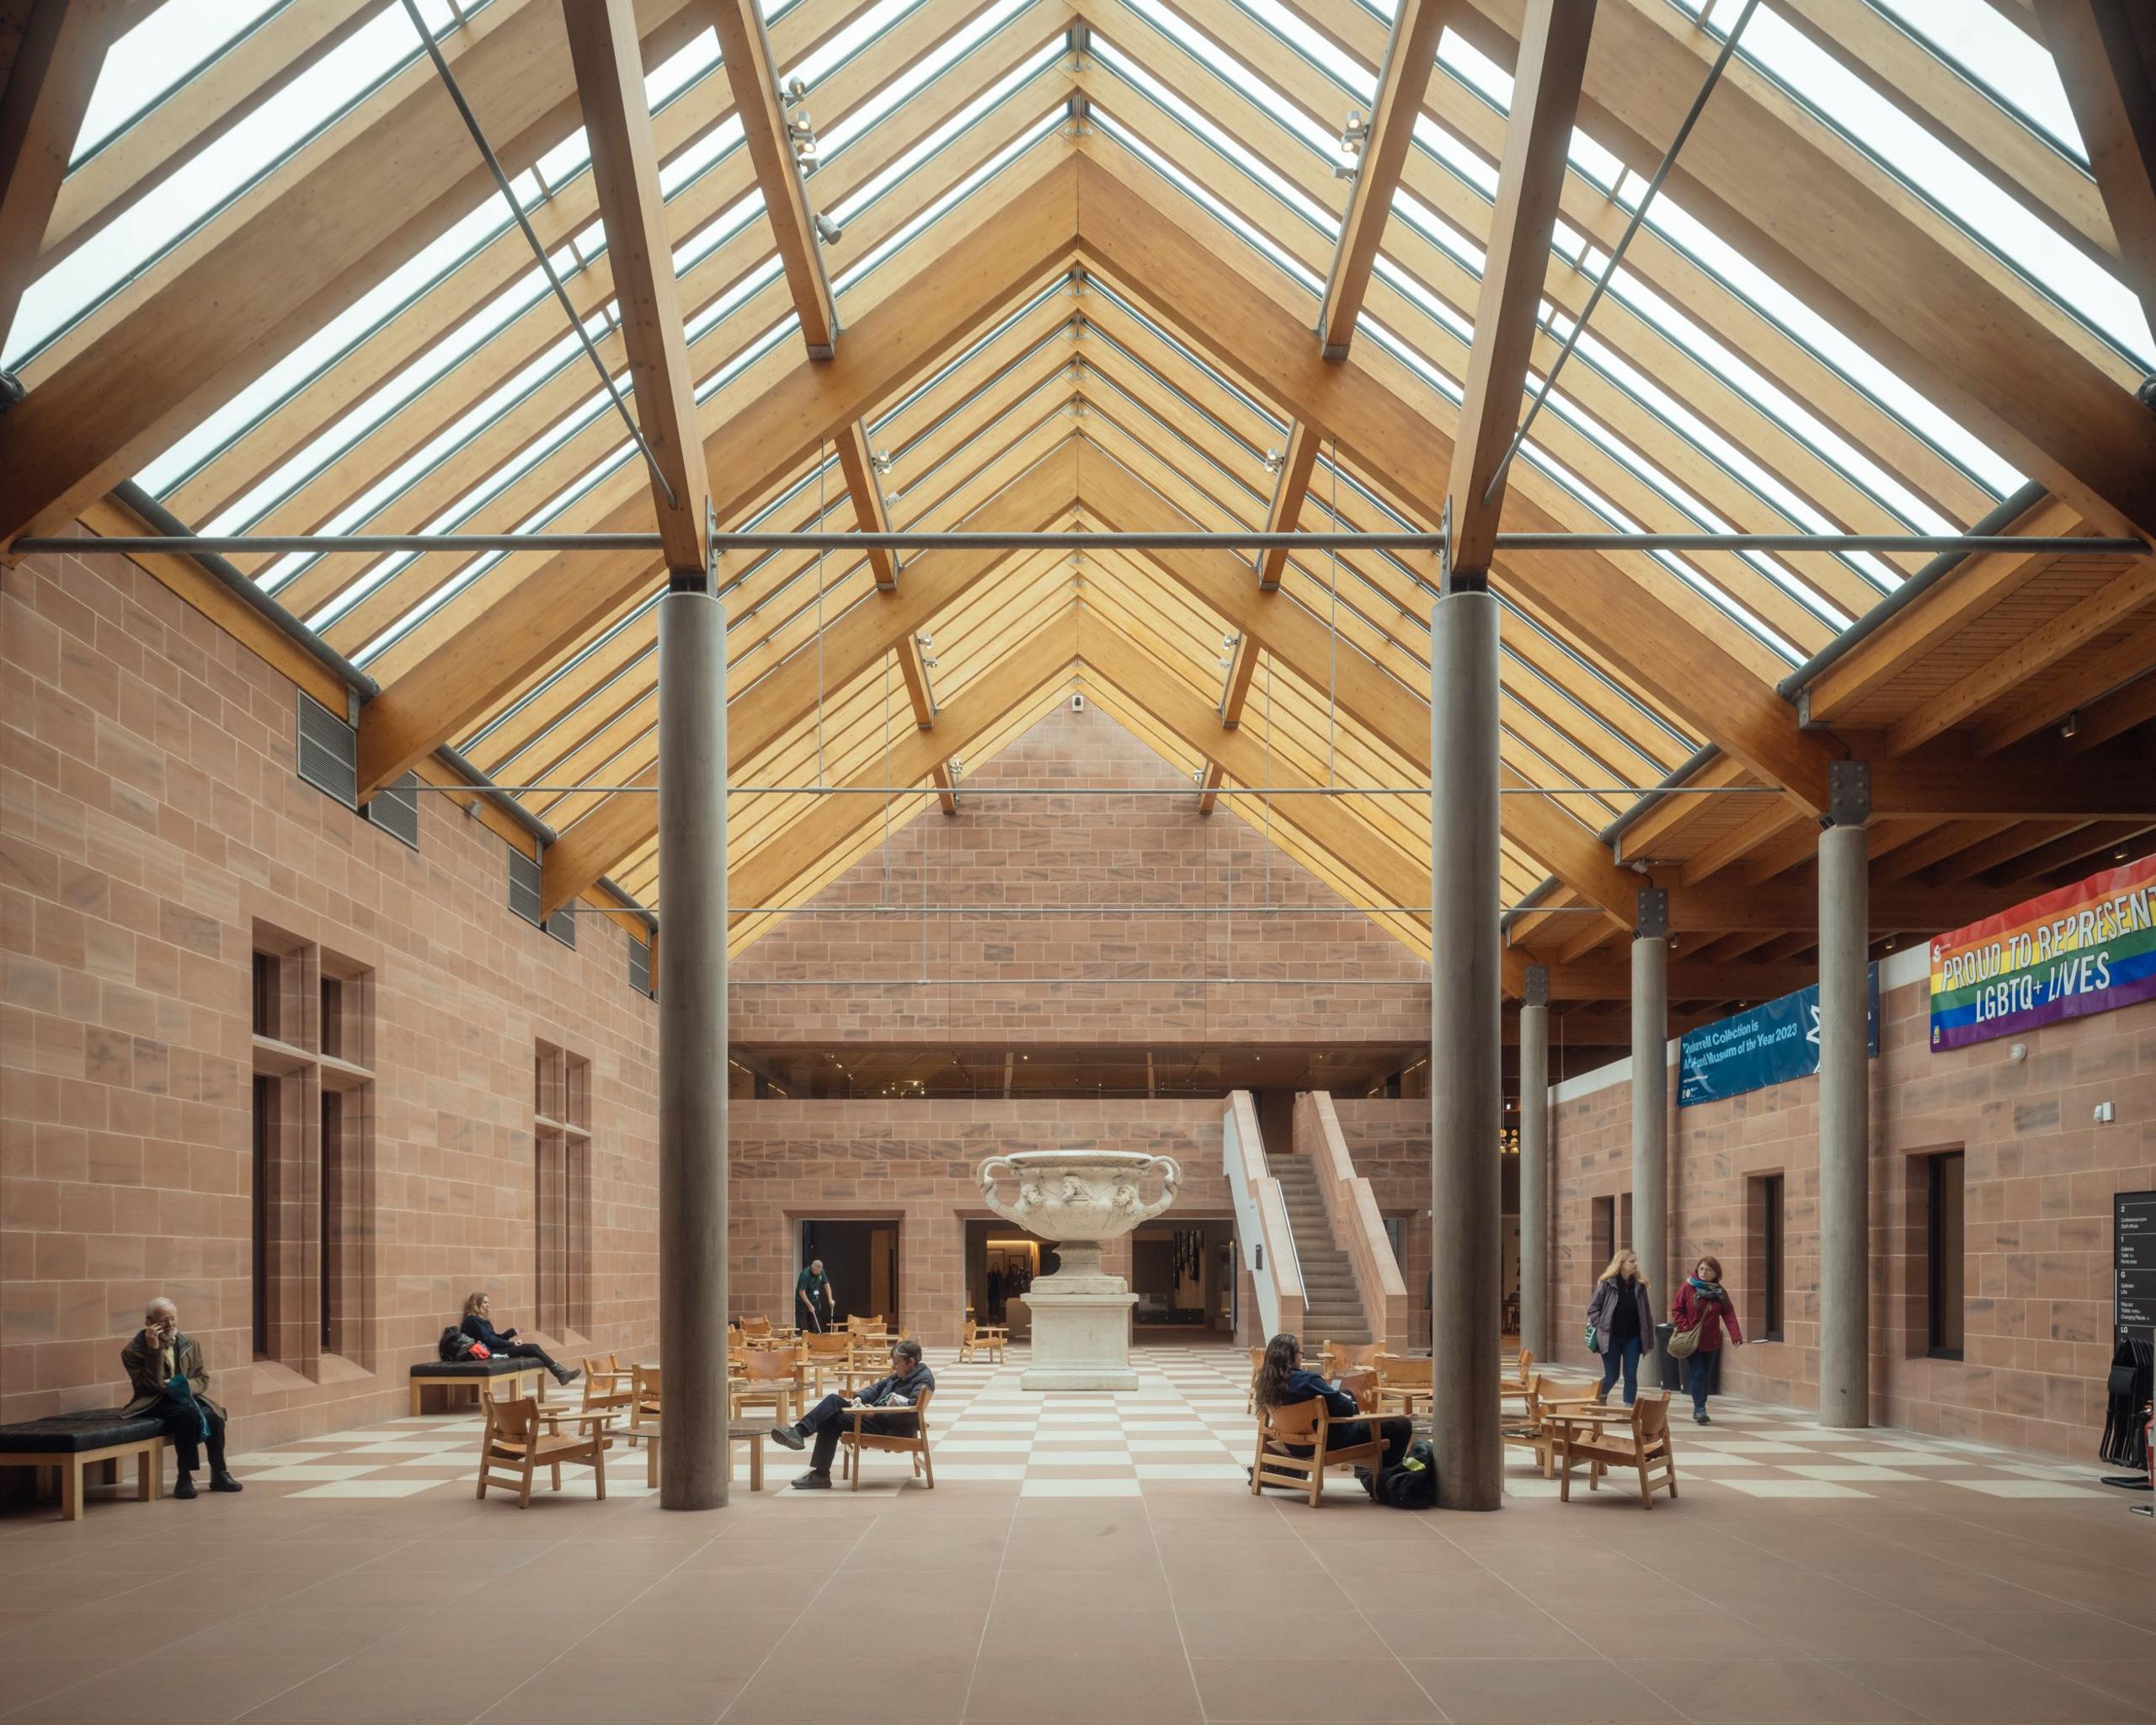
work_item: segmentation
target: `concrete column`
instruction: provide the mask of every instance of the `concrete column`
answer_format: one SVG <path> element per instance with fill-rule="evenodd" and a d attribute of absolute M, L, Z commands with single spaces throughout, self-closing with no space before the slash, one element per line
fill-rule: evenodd
<path fill-rule="evenodd" d="M 1433 940 L 1432 1051 L 1433 1446 L 1440 1506 L 1462 1510 L 1501 1507 L 1502 1462 L 1498 1387 L 1502 1298 L 1500 1135 L 1502 1114 L 1498 734 L 1498 604 L 1484 585 L 1449 579 L 1432 613 Z"/>
<path fill-rule="evenodd" d="M 1858 762 L 1836 762 L 1830 769 L 1829 815 L 1818 839 L 1819 1031 L 1819 1416 L 1822 1424 L 1839 1429 L 1868 1426 L 1870 1159 L 1868 1123 L 1868 768 Z"/>
<path fill-rule="evenodd" d="M 702 577 L 679 575 L 660 604 L 659 621 L 659 811 L 660 994 L 658 1097 L 659 1124 L 659 1321 L 665 1407 L 661 1504 L 670 1510 L 723 1508 L 728 1499 L 727 1345 L 728 1066 L 727 1062 L 726 617 Z"/>
<path fill-rule="evenodd" d="M 1520 1344 L 1542 1360 L 1554 1357 L 1549 1321 L 1550 1255 L 1550 1194 L 1552 1187 L 1548 1115 L 1549 1055 L 1548 1023 L 1549 975 L 1545 965 L 1529 965 L 1519 1019 L 1519 1082 Z"/>
<path fill-rule="evenodd" d="M 1677 1282 L 1670 1259 L 1667 1180 L 1668 899 L 1662 889 L 1640 889 L 1631 958 L 1632 1247 L 1651 1288 L 1657 1318 L 1666 1317 Z M 1668 1384 L 1671 1362 L 1656 1338 L 1645 1338 L 1648 1351 L 1641 1376 L 1649 1384 Z"/>

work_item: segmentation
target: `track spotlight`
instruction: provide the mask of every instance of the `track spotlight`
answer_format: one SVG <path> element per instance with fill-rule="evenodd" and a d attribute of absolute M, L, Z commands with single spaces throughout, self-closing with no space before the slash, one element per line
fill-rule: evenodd
<path fill-rule="evenodd" d="M 2070 712 L 2060 727 L 2060 735 L 2065 739 L 2072 739 L 2077 735 L 2079 729 L 2078 709 Z"/>
<path fill-rule="evenodd" d="M 819 211 L 814 213 L 813 222 L 819 240 L 827 246 L 835 246 L 842 238 L 844 232 L 843 225 L 835 221 L 826 214 Z"/>
<path fill-rule="evenodd" d="M 803 79 L 797 75 L 786 82 L 782 91 L 782 100 L 787 107 L 792 107 L 805 100 L 808 93 L 808 88 Z"/>
<path fill-rule="evenodd" d="M 871 463 L 876 472 L 881 474 L 888 474 L 894 464 L 894 458 L 888 449 L 879 449 L 872 452 Z"/>

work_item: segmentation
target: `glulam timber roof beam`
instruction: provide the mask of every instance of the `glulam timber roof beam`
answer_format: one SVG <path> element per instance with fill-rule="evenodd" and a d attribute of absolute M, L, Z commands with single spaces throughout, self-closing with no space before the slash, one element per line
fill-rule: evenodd
<path fill-rule="evenodd" d="M 13 323 L 23 293 L 36 272 L 40 254 L 105 53 L 121 29 L 126 7 L 117 0 L 29 0 L 10 66 L 0 71 L 0 335 Z"/>
<path fill-rule="evenodd" d="M 1529 0 L 1513 89 L 1444 508 L 1450 573 L 1486 584 L 1504 501 L 1506 473 L 1539 320 L 1539 310 L 1595 10 L 1595 0 Z"/>
<path fill-rule="evenodd" d="M 2036 10 L 2042 39 L 2049 47 L 2112 229 L 2117 260 L 2151 323 L 2156 328 L 2156 17 L 2142 0 L 2037 0 Z"/>
<path fill-rule="evenodd" d="M 778 76 L 758 0 L 710 0 L 706 10 L 716 31 L 744 134 L 807 350 L 812 358 L 830 359 L 833 354 L 840 325 L 803 179 L 781 101 Z"/>
<path fill-rule="evenodd" d="M 716 423 L 706 434 L 703 451 L 714 473 L 713 509 L 726 521 L 775 476 L 810 459 L 835 433 L 917 378 L 1062 264 L 1075 239 L 1076 184 L 1066 163 L 1054 166 L 997 210 L 975 211 L 974 225 L 936 254 L 916 258 L 915 271 L 862 317 L 843 352 L 827 361 L 795 360 L 770 387 L 726 391 L 705 407 Z M 393 683 L 363 711 L 360 750 L 362 797 L 396 778 L 415 759 L 477 721 L 636 597 L 651 580 L 651 560 L 643 553 L 560 553 L 547 558 Z M 634 530 L 643 499 L 611 509 L 596 526 L 602 531 Z"/>
<path fill-rule="evenodd" d="M 2156 418 L 2134 399 L 2128 368 L 2062 315 L 2011 282 L 2004 269 L 1748 66 L 1741 54 L 1720 82 L 1668 183 L 1673 198 L 1729 243 L 1935 401 L 1949 402 L 1987 444 L 2107 533 L 2156 533 Z M 1581 115 L 1588 131 L 1642 174 L 1659 162 L 1674 88 L 1695 88 L 1721 42 L 1680 10 L 1632 3 L 1603 8 L 1590 56 Z M 1514 63 L 1525 0 L 1463 0 L 1452 21 L 1470 42 L 1508 70 Z"/>
<path fill-rule="evenodd" d="M 1428 523 L 1442 519 L 1443 500 L 1432 476 L 1449 466 L 1451 442 L 1435 429 L 1441 398 L 1392 369 L 1380 374 L 1358 358 L 1329 366 L 1315 352 L 1299 321 L 1241 260 L 1231 262 L 1209 243 L 1195 213 L 1180 221 L 1157 206 L 1147 185 L 1110 157 L 1085 157 L 1076 164 L 1086 214 L 1079 240 L 1087 260 L 1243 387 L 1310 421 Z M 1713 740 L 1810 810 L 1823 809 L 1828 747 L 1798 731 L 1787 705 L 1702 629 L 1625 569 L 1595 552 L 1565 552 L 1502 562 L 1502 588 L 1699 734 Z M 1558 525 L 1521 490 L 1513 491 L 1512 521 L 1524 531 L 1556 531 Z"/>
<path fill-rule="evenodd" d="M 90 499 L 102 494 L 192 428 L 207 406 L 227 398 L 363 296 L 458 219 L 496 195 L 491 179 L 430 67 L 417 61 L 304 161 L 304 171 L 283 174 L 235 221 L 219 227 L 81 344 L 0 421 L 0 544 L 34 527 L 61 531 Z M 507 172 L 520 173 L 578 124 L 574 77 L 560 10 L 544 3 L 480 9 L 445 42 L 443 51 Z M 638 0 L 636 16 L 647 61 L 672 54 L 702 27 L 700 0 Z"/>
<path fill-rule="evenodd" d="M 635 415 L 653 466 L 652 492 L 665 561 L 670 570 L 702 578 L 709 570 L 709 483 L 692 383 L 631 0 L 563 0 L 564 16 L 632 378 Z"/>

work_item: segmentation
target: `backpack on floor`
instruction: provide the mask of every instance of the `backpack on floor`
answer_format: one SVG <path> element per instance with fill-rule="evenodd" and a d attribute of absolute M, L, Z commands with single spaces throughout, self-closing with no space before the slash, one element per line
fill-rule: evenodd
<path fill-rule="evenodd" d="M 1433 1506 L 1436 1495 L 1436 1476 L 1432 1446 L 1428 1440 L 1417 1440 L 1412 1445 L 1399 1465 L 1381 1470 L 1377 1477 L 1374 1495 L 1377 1502 L 1396 1509 L 1420 1509 Z"/>

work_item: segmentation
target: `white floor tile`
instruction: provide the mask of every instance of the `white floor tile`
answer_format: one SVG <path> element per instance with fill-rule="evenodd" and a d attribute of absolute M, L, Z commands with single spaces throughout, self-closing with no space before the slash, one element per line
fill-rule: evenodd
<path fill-rule="evenodd" d="M 1142 1495 L 1138 1479 L 1047 1479 L 1028 1476 L 1022 1483 L 1020 1496 L 1032 1498 L 1128 1498 Z"/>
<path fill-rule="evenodd" d="M 301 1498 L 392 1498 L 409 1497 L 435 1487 L 436 1481 L 369 1478 L 350 1478 L 312 1486 L 291 1495 Z"/>
<path fill-rule="evenodd" d="M 306 1464 L 268 1469 L 248 1474 L 251 1480 L 276 1482 L 313 1482 L 348 1481 L 381 1471 L 383 1464 L 380 1459 L 364 1464 Z"/>
<path fill-rule="evenodd" d="M 1137 1462 L 1134 1471 L 1140 1481 L 1225 1481 L 1247 1484 L 1244 1466 L 1232 1463 L 1159 1462 Z"/>
<path fill-rule="evenodd" d="M 1803 1479 L 1716 1479 L 1711 1483 L 1757 1498 L 1868 1498 L 1873 1494 L 1833 1482 Z"/>
<path fill-rule="evenodd" d="M 1946 1480 L 1940 1482 L 1998 1498 L 2023 1499 L 2090 1498 L 2100 1495 L 2106 1488 L 2095 1485 L 2081 1485 L 2063 1481 L 2020 1478 L 2016 1479 Z"/>
<path fill-rule="evenodd" d="M 1132 1460 L 1131 1453 L 1123 1449 L 1098 1449 L 1049 1450 L 1036 1447 L 1028 1458 L 1028 1468 L 1035 1471 L 1044 1467 L 1110 1466 L 1129 1465 Z"/>
<path fill-rule="evenodd" d="M 1853 1463 L 1822 1463 L 1785 1466 L 1781 1471 L 1801 1478 L 1847 1483 L 1891 1482 L 1921 1482 L 1922 1476 L 1876 1466 Z"/>

